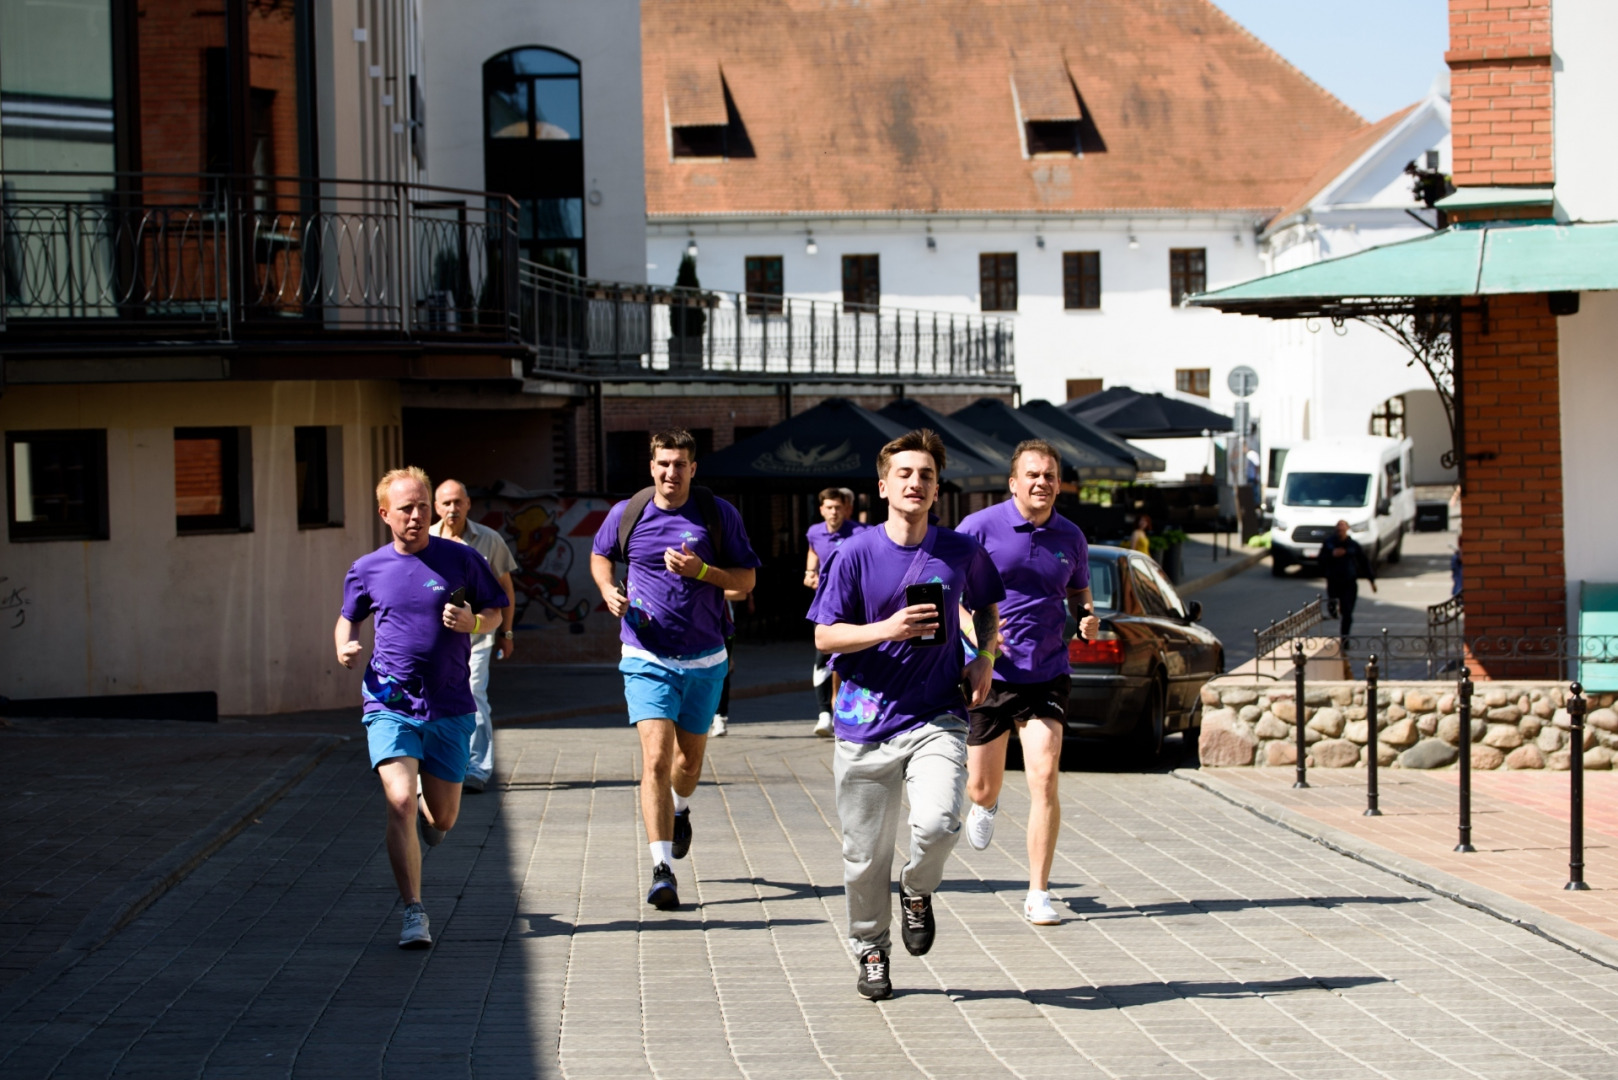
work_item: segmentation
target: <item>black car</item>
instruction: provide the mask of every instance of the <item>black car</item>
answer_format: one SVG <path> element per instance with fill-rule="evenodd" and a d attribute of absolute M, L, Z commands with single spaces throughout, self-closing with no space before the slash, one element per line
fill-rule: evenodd
<path fill-rule="evenodd" d="M 1159 755 L 1166 733 L 1184 730 L 1192 740 L 1200 727 L 1202 686 L 1224 669 L 1224 649 L 1218 638 L 1200 625 L 1201 604 L 1183 601 L 1152 559 L 1135 551 L 1098 545 L 1089 549 L 1092 596 L 1101 624 L 1097 641 L 1070 636 L 1069 655 L 1072 686 L 1065 731 L 1069 737 L 1123 739 L 1143 760 Z"/>

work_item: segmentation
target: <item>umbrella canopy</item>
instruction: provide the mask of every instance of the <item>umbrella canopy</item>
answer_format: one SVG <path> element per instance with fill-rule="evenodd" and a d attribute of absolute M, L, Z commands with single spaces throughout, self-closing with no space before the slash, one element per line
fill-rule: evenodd
<path fill-rule="evenodd" d="M 1234 430 L 1234 421 L 1208 408 L 1158 393 L 1143 393 L 1123 385 L 1065 403 L 1063 410 L 1104 429 L 1121 438 L 1176 438 L 1202 436 L 1204 432 L 1222 433 Z"/>
<path fill-rule="evenodd" d="M 946 416 L 915 400 L 906 398 L 890 403 L 878 413 L 908 429 L 929 428 L 937 432 L 944 441 L 949 454 L 963 452 L 977 457 L 1003 470 L 1003 474 L 1009 475 L 1011 447 L 956 419 Z"/>
<path fill-rule="evenodd" d="M 1030 415 L 1017 411 L 999 399 L 985 397 L 952 414 L 953 418 L 1011 447 L 1026 439 L 1042 439 L 1052 444 L 1062 455 L 1065 474 L 1071 473 L 1081 480 L 1107 479 L 1128 480 L 1136 476 L 1137 470 L 1134 464 L 1110 453 L 1105 454 Z"/>
<path fill-rule="evenodd" d="M 728 481 L 747 488 L 766 488 L 772 491 L 808 491 L 837 482 L 854 482 L 863 487 L 875 485 L 877 460 L 881 447 L 911 429 L 842 398 L 831 398 L 769 429 L 699 461 L 698 482 Z M 967 492 L 998 490 L 1005 482 L 1005 469 L 965 452 L 948 449 L 942 482 Z"/>
<path fill-rule="evenodd" d="M 1133 465 L 1138 471 L 1152 473 L 1165 471 L 1168 465 L 1163 459 L 1148 451 L 1136 446 L 1088 421 L 1079 418 L 1046 400 L 1038 399 L 1022 404 L 1020 411 L 1104 453 L 1109 453 Z"/>

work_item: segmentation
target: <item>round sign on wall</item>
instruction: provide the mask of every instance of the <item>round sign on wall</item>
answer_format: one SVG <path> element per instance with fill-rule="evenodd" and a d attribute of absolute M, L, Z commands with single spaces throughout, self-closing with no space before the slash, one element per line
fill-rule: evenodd
<path fill-rule="evenodd" d="M 1230 371 L 1227 382 L 1230 391 L 1239 398 L 1245 398 L 1250 396 L 1256 391 L 1259 381 L 1256 371 L 1249 366 L 1243 365 L 1236 367 Z"/>

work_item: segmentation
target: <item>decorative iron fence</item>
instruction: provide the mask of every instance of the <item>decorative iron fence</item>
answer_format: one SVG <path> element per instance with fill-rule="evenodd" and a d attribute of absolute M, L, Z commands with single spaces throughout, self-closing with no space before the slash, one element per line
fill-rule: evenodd
<path fill-rule="evenodd" d="M 1006 319 L 773 296 L 655 287 L 578 278 L 525 260 L 520 271 L 522 337 L 535 349 L 535 369 L 600 374 L 640 371 L 655 374 L 787 375 L 806 374 L 856 377 L 1014 379 L 1014 326 Z"/>
<path fill-rule="evenodd" d="M 128 332 L 135 325 L 226 340 L 261 326 L 278 330 L 362 331 L 407 336 L 478 335 L 516 341 L 515 204 L 501 196 L 404 184 L 292 178 L 138 174 L 0 173 L 0 326 L 13 333 L 64 320 L 75 320 L 75 330 Z"/>

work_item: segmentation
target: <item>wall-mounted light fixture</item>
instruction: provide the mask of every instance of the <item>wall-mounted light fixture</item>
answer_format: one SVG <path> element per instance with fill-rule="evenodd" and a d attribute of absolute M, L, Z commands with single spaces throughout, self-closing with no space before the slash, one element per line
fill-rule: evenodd
<path fill-rule="evenodd" d="M 1044 236 L 1041 234 L 1036 234 L 1035 240 L 1037 249 L 1044 250 L 1046 246 L 1046 242 Z"/>
<path fill-rule="evenodd" d="M 685 250 L 685 255 L 694 260 L 698 258 L 699 251 L 697 242 L 692 234 Z"/>
<path fill-rule="evenodd" d="M 806 235 L 805 253 L 811 256 L 816 255 L 818 251 L 818 246 L 812 232 Z"/>
<path fill-rule="evenodd" d="M 1132 233 L 1128 235 L 1128 246 L 1130 250 L 1138 250 L 1140 246 L 1140 243 L 1137 237 Z"/>
<path fill-rule="evenodd" d="M 929 252 L 936 252 L 937 248 L 936 238 L 929 233 L 926 237 L 926 247 Z"/>

